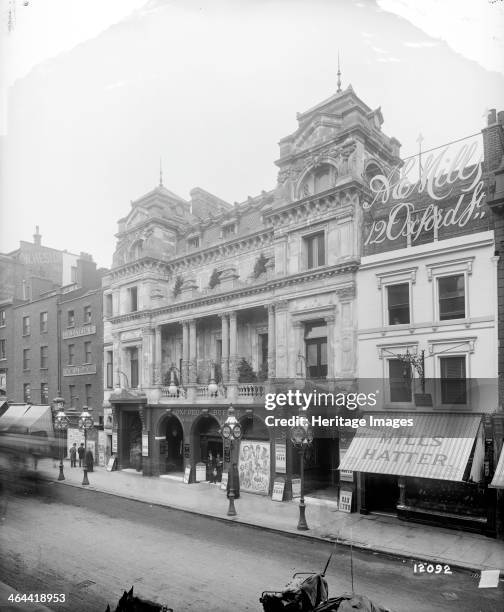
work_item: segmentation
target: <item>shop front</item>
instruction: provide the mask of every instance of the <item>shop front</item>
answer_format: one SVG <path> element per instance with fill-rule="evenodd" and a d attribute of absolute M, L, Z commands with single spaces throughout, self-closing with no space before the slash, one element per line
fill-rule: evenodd
<path fill-rule="evenodd" d="M 394 429 L 383 427 L 365 427 L 358 430 L 340 464 L 340 470 L 349 470 L 359 473 L 359 509 L 361 513 L 391 513 L 402 519 L 486 533 L 489 529 L 489 492 L 484 480 L 485 445 L 481 415 L 469 414 L 418 414 L 413 417 L 413 426 Z M 403 416 L 395 414 L 395 418 Z"/>

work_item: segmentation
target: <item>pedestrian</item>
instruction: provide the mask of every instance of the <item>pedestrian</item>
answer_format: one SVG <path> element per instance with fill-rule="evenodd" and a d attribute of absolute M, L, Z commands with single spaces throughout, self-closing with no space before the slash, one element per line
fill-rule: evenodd
<path fill-rule="evenodd" d="M 81 443 L 77 451 L 78 453 L 79 463 L 79 467 L 82 467 L 85 453 L 85 450 L 84 443 Z"/>
<path fill-rule="evenodd" d="M 76 443 L 73 443 L 73 445 L 70 449 L 70 466 L 71 468 L 76 467 L 77 449 Z"/>
<path fill-rule="evenodd" d="M 94 459 L 92 451 L 88 449 L 85 454 L 85 463 L 88 472 L 93 472 L 94 464 Z"/>

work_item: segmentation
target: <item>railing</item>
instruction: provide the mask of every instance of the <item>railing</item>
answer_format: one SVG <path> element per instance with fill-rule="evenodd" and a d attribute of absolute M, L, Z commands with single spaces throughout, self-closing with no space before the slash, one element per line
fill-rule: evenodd
<path fill-rule="evenodd" d="M 169 388 L 170 387 L 162 387 L 161 390 L 162 396 L 171 399 L 184 398 L 186 397 L 186 393 L 184 389 L 182 387 L 178 388 L 177 392 L 175 393 L 170 393 Z"/>
<path fill-rule="evenodd" d="M 201 385 L 197 386 L 196 391 L 196 397 L 205 399 L 218 398 L 227 398 L 227 389 L 222 384 L 218 384 L 218 389 L 216 393 L 210 393 L 208 389 L 208 385 Z"/>
<path fill-rule="evenodd" d="M 249 383 L 243 384 L 238 384 L 238 398 L 263 398 L 265 394 L 265 389 L 264 385 L 260 384 Z"/>

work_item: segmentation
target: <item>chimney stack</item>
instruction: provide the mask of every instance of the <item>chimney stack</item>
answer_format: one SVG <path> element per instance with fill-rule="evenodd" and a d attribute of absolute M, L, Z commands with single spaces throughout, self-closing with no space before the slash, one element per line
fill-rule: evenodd
<path fill-rule="evenodd" d="M 36 228 L 36 232 L 33 236 L 34 244 L 38 246 L 41 246 L 41 236 L 39 232 L 39 227 L 37 224 Z"/>

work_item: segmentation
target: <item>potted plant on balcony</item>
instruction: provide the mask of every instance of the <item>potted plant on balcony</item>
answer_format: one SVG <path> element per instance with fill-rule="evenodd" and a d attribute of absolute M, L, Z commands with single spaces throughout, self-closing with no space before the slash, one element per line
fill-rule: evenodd
<path fill-rule="evenodd" d="M 238 364 L 238 381 L 241 383 L 251 383 L 257 381 L 257 376 L 249 362 L 243 357 Z"/>

